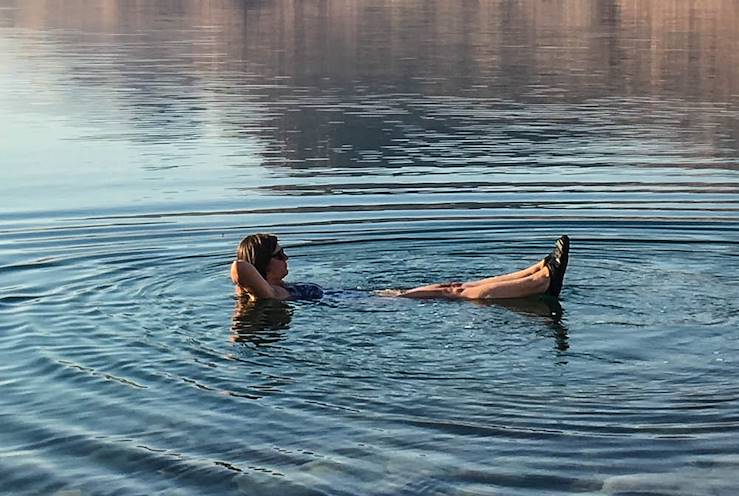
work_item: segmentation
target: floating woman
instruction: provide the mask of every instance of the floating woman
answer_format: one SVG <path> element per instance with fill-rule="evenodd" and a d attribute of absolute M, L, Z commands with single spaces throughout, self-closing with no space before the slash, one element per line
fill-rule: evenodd
<path fill-rule="evenodd" d="M 473 300 L 487 300 L 521 298 L 539 295 L 549 295 L 558 299 L 561 290 L 568 261 L 570 244 L 568 236 L 563 235 L 556 242 L 552 252 L 543 259 L 525 269 L 511 273 L 468 282 L 452 282 L 428 285 L 406 290 L 389 290 L 378 292 L 379 296 L 393 296 L 411 298 L 435 298 Z M 237 249 L 237 259 L 231 264 L 231 278 L 236 287 L 236 293 L 240 296 L 247 296 L 251 299 L 297 300 L 302 299 L 320 299 L 324 291 L 316 284 L 290 284 L 283 281 L 288 273 L 287 262 L 289 258 L 274 235 L 260 233 L 245 237 L 240 243 Z"/>

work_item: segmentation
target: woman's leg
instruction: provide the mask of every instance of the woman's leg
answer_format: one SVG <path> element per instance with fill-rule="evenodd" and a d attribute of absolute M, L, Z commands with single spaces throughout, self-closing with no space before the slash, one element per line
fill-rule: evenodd
<path fill-rule="evenodd" d="M 407 291 L 393 292 L 392 296 L 399 296 L 411 298 L 485 299 L 503 299 L 524 297 L 543 294 L 547 293 L 555 297 L 559 296 L 568 261 L 569 247 L 569 239 L 568 235 L 563 235 L 556 242 L 551 254 L 544 259 L 523 270 L 512 273 L 469 282 L 453 282 L 429 285 L 415 288 Z"/>
<path fill-rule="evenodd" d="M 462 287 L 466 288 L 498 282 L 513 280 L 523 278 L 541 270 L 545 266 L 545 262 L 543 259 L 538 262 L 526 268 L 516 272 L 494 276 L 489 278 L 463 282 L 450 282 L 433 284 L 415 288 L 411 291 L 435 291 L 441 289 L 453 287 Z"/>
<path fill-rule="evenodd" d="M 543 269 L 545 265 L 545 260 L 543 259 L 538 262 L 522 270 L 512 273 L 495 276 L 489 278 L 473 281 L 469 281 L 462 284 L 466 287 L 488 284 L 494 282 L 500 282 L 513 280 L 523 278 L 533 274 Z"/>
<path fill-rule="evenodd" d="M 549 286 L 550 282 L 550 272 L 548 268 L 544 268 L 526 276 L 515 279 L 494 281 L 469 287 L 462 288 L 457 297 L 464 299 L 499 299 L 518 298 L 537 295 L 544 294 Z"/>
<path fill-rule="evenodd" d="M 513 273 L 470 282 L 455 282 L 427 285 L 402 292 L 398 296 L 413 298 L 488 299 L 501 298 L 515 298 L 545 293 L 549 283 L 549 269 L 541 262 L 540 262 L 526 269 Z"/>

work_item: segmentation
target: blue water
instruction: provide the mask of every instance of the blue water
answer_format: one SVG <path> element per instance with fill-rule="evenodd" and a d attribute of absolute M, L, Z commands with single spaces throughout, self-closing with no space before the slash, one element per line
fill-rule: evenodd
<path fill-rule="evenodd" d="M 153 2 L 0 0 L 0 492 L 11 494 L 486 495 L 598 494 L 732 495 L 739 491 L 739 269 L 739 12 L 733 0 L 490 2 L 402 1 Z M 374 290 L 484 277 L 525 267 L 545 255 L 562 232 L 572 237 L 571 259 L 560 303 L 537 299 L 473 303 L 380 298 Z M 276 232 L 290 257 L 290 280 L 316 282 L 328 291 L 320 302 L 237 302 L 227 273 L 237 242 L 252 232 Z"/>

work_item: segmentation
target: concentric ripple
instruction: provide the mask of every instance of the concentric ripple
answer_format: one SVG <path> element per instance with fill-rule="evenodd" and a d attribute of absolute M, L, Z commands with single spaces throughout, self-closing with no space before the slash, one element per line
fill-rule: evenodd
<path fill-rule="evenodd" d="M 738 390 L 732 378 L 738 344 L 731 331 L 736 325 L 735 276 L 718 269 L 733 262 L 737 226 L 723 222 L 695 229 L 689 221 L 654 223 L 659 240 L 643 225 L 632 240 L 614 235 L 628 230 L 630 221 L 603 222 L 595 234 L 590 220 L 485 219 L 456 207 L 453 220 L 429 218 L 366 224 L 365 220 L 310 224 L 259 226 L 279 233 L 291 256 L 292 278 L 319 282 L 329 290 L 322 302 L 244 304 L 235 300 L 226 274 L 231 249 L 244 231 L 231 225 L 242 218 L 242 213 L 211 213 L 209 222 L 219 228 L 196 228 L 201 219 L 194 213 L 178 212 L 175 221 L 151 222 L 149 218 L 69 220 L 73 228 L 10 231 L 3 249 L 16 255 L 2 270 L 17 281 L 2 299 L 6 459 L 24 460 L 23 453 L 43 453 L 45 468 L 11 462 L 4 477 L 13 487 L 52 491 L 68 486 L 96 492 L 100 476 L 122 491 L 136 493 L 150 486 L 166 492 L 172 485 L 196 492 L 210 486 L 218 493 L 236 487 L 250 493 L 409 494 L 493 487 L 524 493 L 544 489 L 566 493 L 626 487 L 674 488 L 674 480 L 658 479 L 680 460 L 696 467 L 694 476 L 722 492 L 736 467 L 732 457 L 739 418 L 735 414 Z M 573 237 L 573 261 L 561 308 L 539 300 L 482 305 L 401 300 L 375 297 L 370 290 L 506 270 L 544 254 L 556 232 L 567 230 Z M 93 479 L 68 461 L 70 456 L 96 465 Z M 56 257 L 32 260 L 21 254 L 48 252 L 50 246 L 64 247 Z M 649 459 L 650 474 L 639 475 Z"/>

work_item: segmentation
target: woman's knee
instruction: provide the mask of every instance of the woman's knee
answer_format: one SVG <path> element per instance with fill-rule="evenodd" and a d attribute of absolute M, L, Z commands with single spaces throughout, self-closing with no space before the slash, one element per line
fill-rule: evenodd
<path fill-rule="evenodd" d="M 455 289 L 457 292 L 457 297 L 467 299 L 473 300 L 482 299 L 486 298 L 486 289 L 482 287 L 478 286 L 473 286 L 467 287 L 461 286 Z"/>
<path fill-rule="evenodd" d="M 461 284 L 451 285 L 445 286 L 441 289 L 442 295 L 447 298 L 452 298 L 457 299 L 466 297 L 465 294 L 466 289 L 461 286 Z"/>

